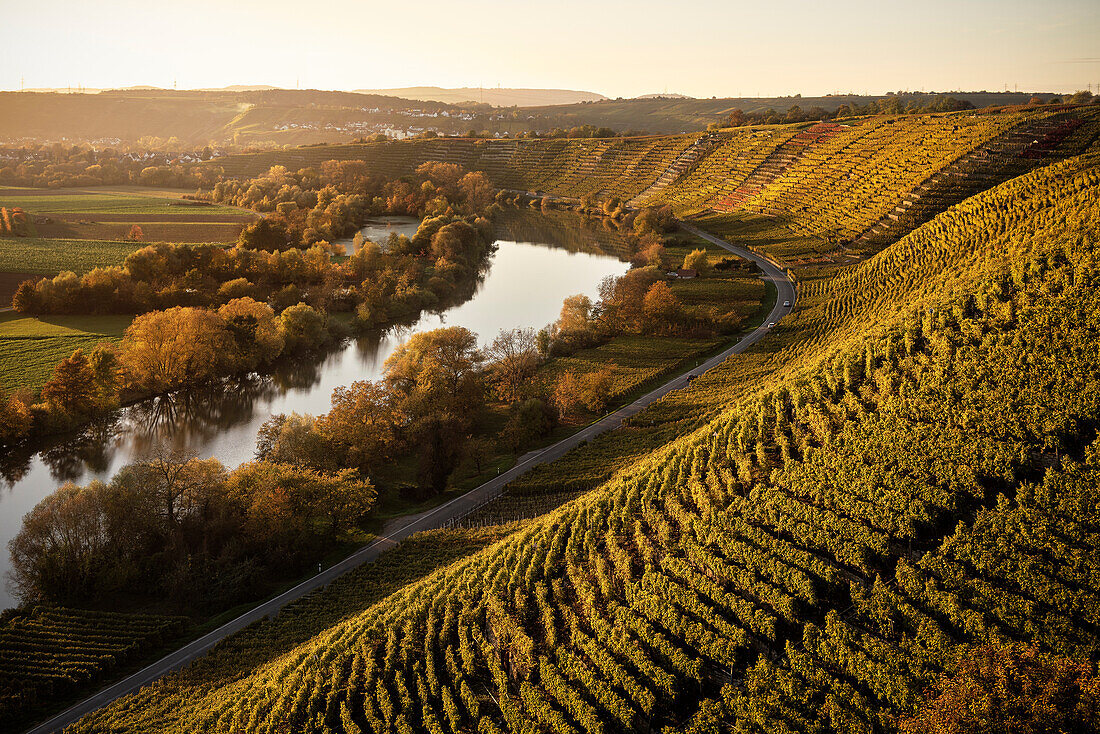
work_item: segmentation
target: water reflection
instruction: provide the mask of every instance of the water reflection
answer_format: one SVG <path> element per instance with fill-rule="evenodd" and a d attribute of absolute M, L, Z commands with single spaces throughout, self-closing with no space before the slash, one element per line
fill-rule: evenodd
<path fill-rule="evenodd" d="M 557 317 L 563 298 L 580 292 L 595 297 L 600 279 L 623 273 L 628 266 L 619 258 L 630 253 L 627 242 L 618 233 L 562 213 L 513 212 L 501 218 L 498 230 L 501 243 L 486 270 L 472 277 L 437 310 L 383 332 L 359 336 L 313 358 L 286 360 L 268 375 L 247 375 L 211 388 L 178 393 L 129 406 L 75 434 L 56 438 L 47 445 L 6 451 L 0 455 L 0 472 L 8 491 L 0 491 L 0 577 L 7 567 L 6 543 L 17 533 L 23 517 L 39 500 L 65 481 L 84 483 L 96 478 L 107 480 L 124 465 L 144 459 L 163 445 L 205 457 L 215 457 L 231 468 L 253 458 L 257 430 L 273 413 L 321 413 L 328 410 L 333 389 L 361 379 L 377 379 L 389 354 L 412 333 L 448 325 L 464 325 L 488 343 L 500 329 L 527 326 L 541 327 Z M 0 609 L 13 603 L 0 582 Z"/>

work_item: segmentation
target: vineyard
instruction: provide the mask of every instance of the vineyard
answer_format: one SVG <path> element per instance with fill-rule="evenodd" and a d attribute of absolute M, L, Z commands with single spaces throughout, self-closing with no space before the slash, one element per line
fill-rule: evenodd
<path fill-rule="evenodd" d="M 774 218 L 793 236 L 809 236 L 835 246 L 855 244 L 872 252 L 965 198 L 1050 161 L 1082 153 L 1100 134 L 1100 113 L 1092 107 L 1068 108 L 1009 109 L 991 113 L 961 113 L 850 118 L 840 122 L 735 128 L 701 134 L 607 139 L 495 140 L 439 139 L 309 147 L 228 157 L 211 162 L 233 178 L 262 175 L 273 165 L 317 168 L 326 160 L 362 159 L 376 172 L 391 176 L 410 174 L 421 162 L 439 160 L 482 171 L 499 187 L 550 194 L 568 199 L 606 201 L 615 197 L 633 206 L 670 205 L 679 216 L 731 212 L 754 213 Z"/>
<path fill-rule="evenodd" d="M 8 611 L 0 621 L 0 720 L 8 727 L 15 724 L 36 708 L 53 705 L 81 687 L 105 678 L 127 663 L 181 635 L 189 622 L 184 618 L 124 614 L 57 608 L 36 607 L 27 611 Z"/>
<path fill-rule="evenodd" d="M 224 652 L 83 720 L 74 731 L 424 732 L 599 732 L 734 728 L 741 732 L 892 732 L 962 645 L 993 640 L 1027 640 L 1057 654 L 1095 661 L 1100 652 L 1100 516 L 1100 340 L 1100 150 L 1027 172 L 960 202 L 861 263 L 809 262 L 800 272 L 799 308 L 753 351 L 702 376 L 605 436 L 515 481 L 499 504 L 480 511 L 484 522 L 542 514 L 526 524 L 442 533 L 485 533 L 443 565 L 453 535 L 404 546 L 416 580 L 379 586 L 369 571 L 343 578 L 323 593 L 355 602 L 286 610 L 275 624 L 308 632 L 256 647 L 254 631 L 224 643 L 253 650 L 241 664 Z M 746 140 L 706 141 L 745 165 L 721 189 L 703 155 L 684 164 L 683 178 L 706 177 L 711 188 L 690 206 L 734 195 L 765 163 L 767 184 L 740 200 L 739 209 L 782 210 L 769 229 L 746 213 L 747 234 L 760 250 L 785 250 L 793 237 L 855 238 L 875 224 L 904 194 L 971 151 L 1047 113 L 1024 112 L 975 117 L 868 118 L 843 129 L 792 128 Z M 585 155 L 603 161 L 603 141 L 540 141 L 526 145 L 551 167 L 557 147 L 592 146 Z M 1044 149 L 1093 146 L 1086 119 Z M 650 169 L 682 157 L 691 140 L 677 149 L 649 151 Z M 582 195 L 580 164 L 555 182 Z M 654 196 L 685 191 L 673 181 Z M 631 183 L 637 196 L 653 184 Z"/>

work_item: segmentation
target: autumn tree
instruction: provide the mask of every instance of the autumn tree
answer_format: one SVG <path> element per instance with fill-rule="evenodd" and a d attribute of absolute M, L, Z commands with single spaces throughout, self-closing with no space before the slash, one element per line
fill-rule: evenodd
<path fill-rule="evenodd" d="M 650 287 L 643 300 L 643 311 L 647 324 L 647 330 L 658 333 L 667 333 L 673 330 L 683 319 L 683 305 L 673 292 L 666 281 L 658 281 Z"/>
<path fill-rule="evenodd" d="M 326 315 L 304 303 L 299 303 L 283 310 L 278 319 L 279 330 L 284 342 L 284 349 L 289 353 L 312 350 L 320 347 L 328 341 L 329 337 Z"/>
<path fill-rule="evenodd" d="M 550 397 L 550 405 L 557 409 L 559 416 L 563 419 L 575 417 L 585 410 L 599 413 L 606 407 L 610 400 L 610 391 L 614 382 L 614 370 L 609 366 L 594 372 L 581 374 L 571 371 L 564 372 L 556 381 Z"/>
<path fill-rule="evenodd" d="M 484 357 L 477 347 L 477 336 L 463 327 L 448 327 L 415 334 L 392 353 L 385 363 L 385 384 L 394 394 L 395 404 L 404 416 L 407 432 L 418 447 L 421 464 L 421 485 L 434 491 L 441 491 L 460 457 L 462 445 L 474 421 L 484 406 L 484 387 L 481 370 Z"/>
<path fill-rule="evenodd" d="M 144 241 L 145 237 L 142 227 L 137 224 L 133 224 L 126 236 L 126 240 L 137 242 Z"/>
<path fill-rule="evenodd" d="M 291 414 L 277 414 L 272 416 L 262 424 L 257 434 L 257 445 L 255 455 L 258 460 L 321 469 L 333 468 L 338 458 L 333 446 L 317 427 L 317 418 L 292 412 Z"/>
<path fill-rule="evenodd" d="M 472 436 L 465 442 L 463 454 L 463 465 L 471 469 L 470 474 L 479 475 L 488 468 L 488 463 L 492 457 L 494 447 L 490 440 L 482 436 Z"/>
<path fill-rule="evenodd" d="M 401 415 L 395 403 L 395 397 L 381 382 L 357 381 L 349 385 L 335 388 L 332 394 L 330 411 L 317 419 L 317 430 L 330 446 L 338 451 L 344 463 L 368 471 L 394 455 L 399 437 L 399 429 L 402 422 Z"/>
<path fill-rule="evenodd" d="M 590 411 L 596 413 L 602 412 L 610 402 L 610 392 L 614 382 L 614 367 L 608 366 L 588 374 L 583 378 L 581 395 L 584 406 Z"/>
<path fill-rule="evenodd" d="M 600 321 L 614 333 L 638 333 L 642 331 L 644 297 L 654 283 L 665 278 L 664 274 L 656 267 L 633 268 L 622 276 L 617 278 L 610 276 L 601 281 L 599 288 L 600 300 L 597 309 Z"/>
<path fill-rule="evenodd" d="M 95 374 L 82 349 L 76 349 L 71 356 L 61 361 L 55 368 L 51 379 L 44 384 L 41 391 L 43 398 L 53 411 L 75 417 L 86 416 L 94 411 L 98 403 Z"/>
<path fill-rule="evenodd" d="M 589 325 L 589 321 L 592 308 L 591 300 L 583 294 L 577 294 L 564 299 L 557 324 L 560 329 L 569 330 L 586 329 Z"/>
<path fill-rule="evenodd" d="M 144 389 L 159 392 L 209 380 L 221 375 L 228 356 L 232 355 L 235 348 L 234 340 L 226 328 L 224 319 L 216 313 L 202 309 L 175 307 L 166 310 L 147 313 L 137 317 L 126 330 L 119 351 L 120 360 L 132 383 Z"/>
<path fill-rule="evenodd" d="M 224 321 L 225 327 L 234 341 L 233 362 L 237 369 L 250 371 L 275 360 L 283 351 L 285 340 L 272 308 L 264 303 L 260 303 L 248 297 L 234 299 L 219 308 L 217 313 Z"/>
<path fill-rule="evenodd" d="M 183 519 L 199 510 L 207 501 L 209 494 L 225 482 L 226 476 L 225 468 L 216 459 L 200 460 L 178 451 L 164 449 L 156 452 L 150 460 L 126 468 L 133 480 L 145 490 L 154 501 L 158 513 L 170 528 L 177 529 Z"/>
<path fill-rule="evenodd" d="M 694 249 L 684 257 L 683 268 L 688 269 L 695 270 L 699 277 L 703 277 L 709 273 L 710 269 L 709 259 L 705 249 Z"/>
<path fill-rule="evenodd" d="M 112 484 L 95 481 L 83 488 L 69 483 L 48 495 L 23 517 L 20 531 L 9 544 L 11 566 L 9 577 L 13 590 L 24 603 L 48 602 L 63 604 L 83 603 L 116 589 L 128 579 L 135 570 L 128 549 L 143 548 L 149 531 L 133 521 L 144 514 L 143 498 L 131 494 Z"/>
<path fill-rule="evenodd" d="M 558 410 L 559 416 L 563 420 L 576 416 L 583 407 L 583 385 L 581 377 L 573 371 L 566 371 L 559 376 L 554 385 L 549 402 Z"/>
<path fill-rule="evenodd" d="M 292 237 L 288 230 L 286 222 L 280 217 L 263 217 L 244 226 L 239 234 L 237 243 L 238 247 L 245 249 L 277 252 L 285 250 L 292 245 Z"/>
<path fill-rule="evenodd" d="M 33 424 L 32 415 L 30 409 L 25 402 L 15 395 L 5 395 L 0 391 L 0 445 L 11 445 L 25 438 L 30 431 Z"/>
<path fill-rule="evenodd" d="M 901 734 L 984 734 L 988 732 L 1011 732 L 1015 734 L 1045 734 L 1049 732 L 1090 732 L 1100 730 L 1100 679 L 1095 674 L 1094 665 L 1040 652 L 1036 646 L 992 644 L 967 648 L 959 656 L 957 669 L 941 677 L 929 691 L 926 702 L 917 714 L 898 723 Z"/>
<path fill-rule="evenodd" d="M 502 433 L 505 444 L 516 454 L 533 441 L 548 434 L 553 430 L 554 422 L 554 416 L 547 404 L 535 397 L 524 401 L 516 403 L 512 406 Z"/>
<path fill-rule="evenodd" d="M 533 328 L 517 328 L 509 330 L 502 329 L 498 335 L 485 350 L 491 376 L 500 399 L 513 404 L 525 394 L 530 381 L 537 371 L 540 362 L 537 344 L 537 334 Z"/>

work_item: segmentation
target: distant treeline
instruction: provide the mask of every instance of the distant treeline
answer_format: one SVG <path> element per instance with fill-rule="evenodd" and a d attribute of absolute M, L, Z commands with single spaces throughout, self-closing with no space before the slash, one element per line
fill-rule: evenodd
<path fill-rule="evenodd" d="M 882 114 L 890 115 L 944 113 L 976 109 L 969 100 L 957 98 L 950 95 L 936 95 L 928 102 L 921 104 L 922 97 L 898 93 L 882 99 L 873 100 L 862 106 L 856 102 L 841 104 L 834 110 L 828 110 L 817 105 L 804 109 L 795 103 L 783 113 L 772 109 L 757 113 L 746 113 L 738 108 L 729 115 L 728 126 L 735 127 L 762 124 L 783 124 Z M 1094 100 L 1090 91 L 1080 91 L 1064 99 L 1055 96 L 1045 100 L 1034 96 L 1027 104 L 1032 105 L 1069 103 L 1074 104 L 1084 104 Z"/>

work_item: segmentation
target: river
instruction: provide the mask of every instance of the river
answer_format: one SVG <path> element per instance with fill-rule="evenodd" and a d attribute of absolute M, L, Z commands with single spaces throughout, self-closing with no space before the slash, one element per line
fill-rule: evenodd
<path fill-rule="evenodd" d="M 412 333 L 447 326 L 463 326 L 478 334 L 484 345 L 502 329 L 543 326 L 555 320 L 565 297 L 581 292 L 595 298 L 599 282 L 608 275 L 621 275 L 630 266 L 619 258 L 626 253 L 622 239 L 605 228 L 562 213 L 507 212 L 497 226 L 497 249 L 471 298 L 439 313 L 426 313 L 412 326 L 396 327 L 380 334 L 352 339 L 323 357 L 286 366 L 271 375 L 236 380 L 229 388 L 144 401 L 36 453 L 4 456 L 0 463 L 0 575 L 6 576 L 9 565 L 7 543 L 18 532 L 24 514 L 66 480 L 85 483 L 94 479 L 108 480 L 121 466 L 140 460 L 162 445 L 183 449 L 203 458 L 214 457 L 230 468 L 253 459 L 257 429 L 273 414 L 294 412 L 316 414 L 327 412 L 333 388 L 359 380 L 380 378 L 386 357 Z M 391 230 L 407 235 L 414 222 L 406 218 L 375 222 L 364 228 L 364 236 L 382 242 Z M 17 602 L 0 582 L 0 609 L 12 606 Z"/>

